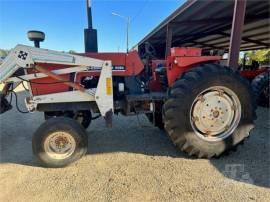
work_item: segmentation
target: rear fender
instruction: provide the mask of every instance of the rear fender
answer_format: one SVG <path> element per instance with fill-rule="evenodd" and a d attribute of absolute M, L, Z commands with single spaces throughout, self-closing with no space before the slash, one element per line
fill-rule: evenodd
<path fill-rule="evenodd" d="M 183 56 L 176 57 L 174 56 L 168 56 L 166 66 L 167 66 L 167 70 L 168 86 L 171 87 L 176 79 L 179 78 L 182 74 L 190 69 L 195 67 L 200 64 L 205 63 L 214 63 L 218 62 L 221 58 L 220 56 L 187 56 L 189 57 Z"/>

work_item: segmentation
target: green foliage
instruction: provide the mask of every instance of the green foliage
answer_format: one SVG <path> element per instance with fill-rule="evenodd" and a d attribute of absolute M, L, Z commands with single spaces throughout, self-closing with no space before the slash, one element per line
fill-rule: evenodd
<path fill-rule="evenodd" d="M 249 65 L 253 62 L 251 61 L 258 61 L 260 65 L 265 65 L 270 64 L 270 49 L 264 49 L 260 50 L 254 51 L 249 51 L 245 52 L 246 58 L 246 64 Z"/>
<path fill-rule="evenodd" d="M 10 50 L 0 49 L 0 57 L 6 57 L 8 55 L 9 51 Z"/>
<path fill-rule="evenodd" d="M 68 53 L 73 54 L 75 54 L 77 52 L 73 50 L 69 50 Z"/>

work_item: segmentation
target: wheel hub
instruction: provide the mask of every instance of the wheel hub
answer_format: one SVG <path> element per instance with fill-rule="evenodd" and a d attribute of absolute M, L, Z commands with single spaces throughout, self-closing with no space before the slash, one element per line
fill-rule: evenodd
<path fill-rule="evenodd" d="M 57 159 L 63 159 L 68 157 L 72 155 L 75 150 L 76 146 L 76 144 L 75 140 L 69 133 L 63 132 L 55 132 L 53 133 L 47 137 L 44 143 L 44 149 L 47 154 L 51 157 Z"/>
<path fill-rule="evenodd" d="M 213 116 L 214 118 L 218 118 L 220 113 L 219 112 L 218 110 L 217 110 L 213 112 Z"/>
<path fill-rule="evenodd" d="M 191 125 L 194 130 L 199 136 L 203 138 L 207 138 L 212 141 L 226 138 L 237 126 L 240 120 L 241 114 L 241 106 L 238 98 L 230 89 L 223 87 L 212 87 L 201 93 L 195 100 L 192 106 L 191 115 Z"/>

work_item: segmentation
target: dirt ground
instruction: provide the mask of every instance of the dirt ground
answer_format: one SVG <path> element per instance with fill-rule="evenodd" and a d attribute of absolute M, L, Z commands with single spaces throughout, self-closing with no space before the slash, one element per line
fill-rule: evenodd
<path fill-rule="evenodd" d="M 42 113 L 21 114 L 14 109 L 0 116 L 1 151 L 0 174 L 0 201 L 108 201 L 233 201 L 270 201 L 270 147 L 269 132 L 270 128 L 269 117 L 269 110 L 262 108 L 257 109 L 258 118 L 256 127 L 252 132 L 251 136 L 236 152 L 232 152 L 229 156 L 224 156 L 218 159 L 208 160 L 191 158 L 176 149 L 169 140 L 164 132 L 150 125 L 144 116 L 139 116 L 139 123 L 136 116 L 132 117 L 115 116 L 113 121 L 114 125 L 112 129 L 105 128 L 104 120 L 100 119 L 94 121 L 87 131 L 89 135 L 89 146 L 88 153 L 85 157 L 68 167 L 59 169 L 46 169 L 38 166 L 33 158 L 31 148 L 31 135 L 44 120 Z"/>

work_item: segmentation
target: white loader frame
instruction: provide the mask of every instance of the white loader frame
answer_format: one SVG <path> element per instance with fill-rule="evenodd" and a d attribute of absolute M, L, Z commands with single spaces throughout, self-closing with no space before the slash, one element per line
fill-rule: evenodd
<path fill-rule="evenodd" d="M 112 67 L 111 61 L 106 61 L 70 54 L 44 49 L 26 46 L 24 45 L 17 45 L 8 55 L 0 66 L 0 83 L 18 83 L 24 80 L 31 82 L 32 79 L 44 78 L 49 76 L 54 78 L 59 79 L 61 74 L 84 72 L 89 72 L 94 67 L 101 68 L 101 70 L 97 88 L 87 89 L 71 81 L 67 81 L 59 80 L 74 88 L 74 90 L 65 92 L 56 93 L 37 96 L 33 96 L 29 82 L 28 84 L 30 97 L 26 99 L 26 105 L 29 111 L 33 111 L 37 110 L 37 106 L 40 104 L 76 102 L 96 102 L 102 116 L 105 116 L 107 112 L 113 112 L 113 100 Z M 38 66 L 39 63 L 61 64 L 66 65 L 72 65 L 72 67 L 50 71 Z M 27 69 L 28 68 L 35 68 L 42 73 L 28 74 L 18 77 L 11 77 L 19 68 Z"/>

